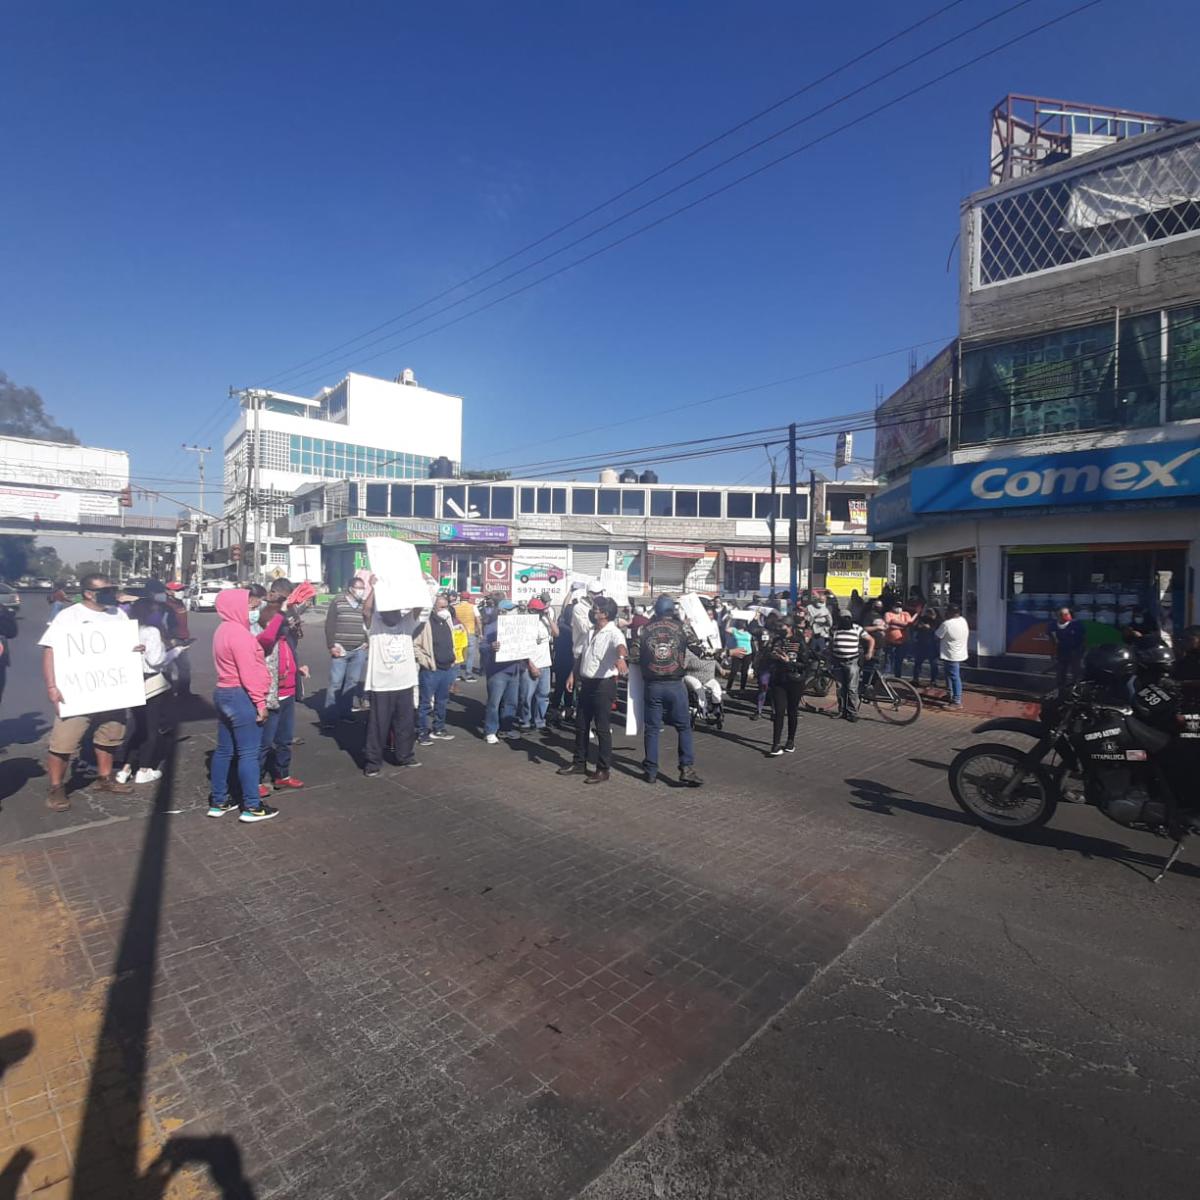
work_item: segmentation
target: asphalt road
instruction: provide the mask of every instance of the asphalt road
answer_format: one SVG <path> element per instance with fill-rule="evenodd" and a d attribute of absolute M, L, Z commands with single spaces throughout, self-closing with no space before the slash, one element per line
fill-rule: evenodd
<path fill-rule="evenodd" d="M 192 1146 L 199 1172 L 192 1195 L 215 1195 L 213 1156 L 194 1150 L 224 1137 L 257 1197 L 630 1198 L 1066 1198 L 1193 1197 L 1200 1163 L 1197 1009 L 1200 870 L 1186 862 L 1157 888 L 1149 883 L 1166 846 L 1072 806 L 1028 843 L 991 837 L 964 821 L 945 789 L 945 763 L 971 736 L 962 718 L 928 715 L 911 729 L 804 718 L 795 757 L 763 758 L 768 732 L 733 705 L 725 734 L 697 734 L 703 789 L 649 788 L 635 777 L 640 748 L 619 737 L 614 782 L 596 790 L 552 773 L 570 752 L 565 738 L 488 747 L 477 738 L 483 688 L 471 684 L 451 704 L 456 740 L 421 752 L 424 766 L 366 782 L 356 768 L 361 728 L 322 737 L 308 708 L 301 716 L 295 770 L 309 785 L 266 827 L 205 820 L 206 757 L 213 744 L 205 644 L 215 619 L 195 617 L 197 698 L 187 710 L 163 788 L 115 799 L 78 791 L 69 814 L 47 813 L 40 767 L 47 715 L 36 673 L 33 621 L 25 618 L 0 716 L 0 901 L 26 936 L 8 1021 L 24 1020 L 42 1043 L 46 1103 L 55 1109 L 60 1145 L 18 1109 L 37 1082 L 26 1063 L 4 1077 L 0 1148 L 34 1144 L 48 1185 L 67 1172 L 111 1179 L 112 1197 L 134 1194 L 110 1110 L 134 1102 L 143 1119 L 142 1140 Z M 102 1027 L 81 1114 L 53 1084 L 55 1035 L 36 997 L 59 996 Z M 323 683 L 321 633 L 313 629 L 302 654 Z"/>

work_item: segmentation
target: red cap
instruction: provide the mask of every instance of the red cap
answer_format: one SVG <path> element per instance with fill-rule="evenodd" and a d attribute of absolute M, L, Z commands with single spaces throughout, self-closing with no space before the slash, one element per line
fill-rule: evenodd
<path fill-rule="evenodd" d="M 529 611 L 544 611 L 546 607 L 545 603 L 539 599 L 534 599 L 529 602 L 528 607 Z"/>
<path fill-rule="evenodd" d="M 168 591 L 177 591 L 182 590 L 184 585 L 179 582 L 169 582 L 165 585 Z"/>

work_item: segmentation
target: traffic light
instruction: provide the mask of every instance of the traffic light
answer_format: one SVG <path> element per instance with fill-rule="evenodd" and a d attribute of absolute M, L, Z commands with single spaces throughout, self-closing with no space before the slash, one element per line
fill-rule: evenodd
<path fill-rule="evenodd" d="M 242 558 L 242 546 L 239 544 L 234 544 L 230 550 L 230 557 L 232 562 L 240 562 Z"/>

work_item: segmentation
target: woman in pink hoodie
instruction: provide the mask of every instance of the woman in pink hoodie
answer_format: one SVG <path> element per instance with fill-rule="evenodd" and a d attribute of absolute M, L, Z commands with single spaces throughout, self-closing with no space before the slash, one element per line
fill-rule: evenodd
<path fill-rule="evenodd" d="M 259 757 L 270 679 L 262 648 L 250 629 L 250 603 L 261 604 L 244 589 L 229 589 L 219 592 L 215 607 L 221 620 L 213 639 L 213 654 L 217 683 L 213 699 L 218 716 L 218 739 L 211 765 L 211 797 L 208 816 L 217 818 L 241 806 L 240 821 L 247 823 L 271 819 L 278 811 L 262 802 L 259 787 Z M 229 797 L 229 773 L 235 754 L 241 795 L 240 806 Z"/>

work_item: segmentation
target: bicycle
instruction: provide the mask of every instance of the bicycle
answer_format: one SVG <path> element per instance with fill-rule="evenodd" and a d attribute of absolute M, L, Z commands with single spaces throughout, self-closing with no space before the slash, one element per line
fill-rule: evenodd
<path fill-rule="evenodd" d="M 910 725 L 920 717 L 923 707 L 920 693 L 913 685 L 902 679 L 883 675 L 876 660 L 872 659 L 863 664 L 859 687 L 860 701 L 872 704 L 882 719 L 895 725 Z M 822 658 L 814 662 L 804 681 L 805 704 L 810 711 L 836 714 L 839 709 L 836 680 L 828 661 Z"/>

